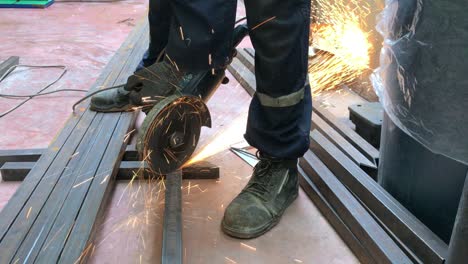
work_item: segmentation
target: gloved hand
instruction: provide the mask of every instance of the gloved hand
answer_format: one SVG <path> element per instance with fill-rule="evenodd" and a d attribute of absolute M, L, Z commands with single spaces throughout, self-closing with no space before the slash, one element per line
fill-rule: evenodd
<path fill-rule="evenodd" d="M 163 60 L 162 62 L 158 62 L 148 67 L 144 67 L 128 77 L 127 82 L 124 88 L 128 91 L 134 91 L 142 94 L 142 96 L 166 96 L 172 94 L 178 87 L 180 80 L 183 76 L 183 73 L 179 71 L 176 67 L 167 60 Z"/>

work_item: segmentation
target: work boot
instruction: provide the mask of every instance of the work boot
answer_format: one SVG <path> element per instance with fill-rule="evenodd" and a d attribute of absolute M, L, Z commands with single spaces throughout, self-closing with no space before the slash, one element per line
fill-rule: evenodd
<path fill-rule="evenodd" d="M 236 197 L 226 209 L 222 223 L 222 228 L 225 233 L 236 238 L 252 238 L 257 237 L 265 233 L 277 224 L 286 208 L 297 198 L 298 194 L 297 159 L 289 160 L 275 158 L 256 153 L 260 160 L 254 169 L 252 177 L 240 194 Z"/>
<path fill-rule="evenodd" d="M 139 70 L 129 77 L 125 86 L 115 89 L 107 90 L 92 96 L 90 109 L 95 111 L 104 112 L 110 112 L 131 111 L 136 107 L 149 108 L 166 97 L 171 95 L 180 90 L 183 85 L 191 79 L 192 75 L 179 71 L 176 65 L 166 59 Z"/>

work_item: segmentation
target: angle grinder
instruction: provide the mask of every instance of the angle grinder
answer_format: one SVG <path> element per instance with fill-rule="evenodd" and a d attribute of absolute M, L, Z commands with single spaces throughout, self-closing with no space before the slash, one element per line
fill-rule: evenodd
<path fill-rule="evenodd" d="M 146 161 L 153 172 L 159 174 L 166 174 L 176 170 L 189 160 L 195 149 L 199 139 L 202 126 L 211 127 L 211 118 L 209 110 L 206 105 L 206 103 L 221 84 L 226 84 L 230 81 L 225 75 L 226 68 L 223 69 L 209 70 L 189 76 L 191 81 L 179 92 L 160 101 L 149 110 L 140 130 L 136 146 L 141 159 Z M 232 59 L 237 54 L 235 47 L 243 40 L 249 31 L 246 25 L 239 25 L 234 29 Z"/>

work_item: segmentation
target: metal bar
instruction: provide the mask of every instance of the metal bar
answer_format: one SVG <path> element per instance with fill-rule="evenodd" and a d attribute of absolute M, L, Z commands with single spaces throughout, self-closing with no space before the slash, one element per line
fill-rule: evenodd
<path fill-rule="evenodd" d="M 198 179 L 219 179 L 220 172 L 220 168 L 208 162 L 200 162 L 190 166 L 184 167 L 182 169 L 182 178 L 185 179 L 193 180 Z"/>
<path fill-rule="evenodd" d="M 351 193 L 322 162 L 316 155 L 309 150 L 300 161 L 300 166 L 322 194 L 335 210 L 346 225 L 352 230 L 353 234 L 357 236 L 359 240 L 368 251 L 371 257 L 379 263 L 414 263 L 404 253 L 399 247 Z"/>
<path fill-rule="evenodd" d="M 32 169 L 36 163 L 37 162 L 7 162 L 2 165 L 0 169 L 0 173 L 2 178 L 2 181 L 6 182 L 7 181 L 23 181 L 26 177 L 27 175 Z"/>
<path fill-rule="evenodd" d="M 235 78 L 241 85 L 246 91 L 249 95 L 253 96 L 255 94 L 256 90 L 256 86 L 255 75 L 246 67 L 242 63 L 238 58 L 234 58 L 231 64 L 229 66 L 228 64 L 228 69 Z"/>
<path fill-rule="evenodd" d="M 36 163 L 34 162 L 6 162 L 0 169 L 1 176 L 3 181 L 23 181 L 27 176 L 33 168 Z M 122 161 L 120 165 L 119 170 L 117 176 L 117 180 L 128 180 L 132 179 L 134 172 L 140 169 L 144 169 L 146 171 L 148 168 L 146 164 L 142 164 L 141 161 Z"/>
<path fill-rule="evenodd" d="M 138 174 L 137 176 L 138 178 L 142 177 L 147 178 L 148 176 L 149 167 L 147 163 L 146 162 L 136 161 L 122 161 L 120 165 L 118 173 L 116 177 L 117 180 L 130 180 L 135 177 L 135 174 L 138 170 Z"/>
<path fill-rule="evenodd" d="M 249 69 L 252 73 L 255 72 L 254 69 L 254 59 L 250 54 L 249 55 L 245 49 L 238 49 L 237 51 L 237 55 L 236 57 Z"/>
<path fill-rule="evenodd" d="M 11 56 L 0 64 L 0 79 L 10 68 L 19 64 L 19 57 L 17 56 Z"/>
<path fill-rule="evenodd" d="M 443 263 L 447 253 L 447 245 L 429 229 L 389 194 L 377 183 L 374 181 L 362 170 L 325 137 L 316 130 L 311 133 L 311 150 L 319 157 L 344 185 L 358 197 L 401 241 L 420 259 L 425 263 Z"/>
<path fill-rule="evenodd" d="M 348 141 L 342 136 L 319 116 L 315 112 L 312 115 L 312 125 L 313 129 L 317 129 L 319 131 L 331 141 L 345 154 L 365 171 L 375 180 L 377 179 L 377 165 L 372 161 L 365 156 Z"/>
<path fill-rule="evenodd" d="M 247 48 L 243 49 L 245 50 L 247 54 L 248 54 L 253 58 L 255 58 L 255 50 L 252 48 Z"/>
<path fill-rule="evenodd" d="M 240 158 L 252 167 L 255 167 L 259 160 L 258 159 L 256 156 L 249 153 L 241 150 L 241 149 L 231 147 L 231 151 Z"/>
<path fill-rule="evenodd" d="M 0 262 L 9 264 L 12 254 L 20 253 L 18 245 L 26 245 L 30 240 L 23 240 L 25 234 L 32 234 L 31 230 L 37 230 L 35 227 L 40 225 L 38 221 L 43 209 L 47 205 L 57 204 L 53 198 L 54 189 L 60 190 L 60 184 L 69 182 L 58 180 L 66 177 L 74 179 L 69 172 L 73 172 L 81 166 L 80 160 L 87 149 L 82 147 L 83 153 L 78 152 L 79 146 L 87 133 L 95 127 L 91 127 L 99 118 L 102 114 L 86 110 L 89 102 L 86 102 L 75 112 L 46 151 L 41 156 L 26 180 L 19 187 L 0 213 L 0 237 L 2 237 L 0 249 Z M 112 85 L 122 82 L 132 73 L 136 64 L 126 72 L 122 70 L 127 57 L 137 60 L 136 56 L 131 56 L 134 39 L 130 38 L 129 41 L 125 41 L 121 48 L 106 67 L 89 92 L 95 91 L 98 87 Z M 28 248 L 32 250 L 40 249 L 39 244 L 34 241 L 44 238 L 38 236 L 33 238 L 34 249 Z M 130 35 L 137 36 L 145 32 L 143 27 L 138 27 L 137 34 Z M 44 236 L 48 235 L 48 229 L 43 232 L 41 226 L 38 234 Z M 76 246 L 72 249 L 77 251 L 78 256 L 83 251 L 81 247 Z M 101 200 L 93 199 L 93 206 L 99 207 Z M 73 229 L 68 229 L 67 239 L 71 240 Z M 120 146 L 124 147 L 123 135 L 119 142 Z M 59 203 L 57 209 L 68 208 L 66 204 L 61 207 Z M 49 258 L 46 263 L 57 262 Z M 122 114 L 110 114 L 109 115 L 118 117 Z M 75 221 L 75 216 L 68 216 Z M 90 214 L 82 213 L 90 218 Z M 52 216 L 51 223 L 55 223 Z M 87 243 L 87 236 L 83 241 Z M 80 212 L 85 207 L 80 207 Z M 88 234 L 81 232 L 84 236 Z M 92 226 L 93 222 L 87 225 Z M 123 155 L 124 148 L 121 151 Z M 28 252 L 26 257 L 30 256 Z M 62 252 L 61 248 L 58 253 Z"/>
<path fill-rule="evenodd" d="M 88 192 L 85 196 L 78 214 L 61 252 L 59 263 L 67 263 L 74 262 L 80 258 L 80 261 L 85 262 L 89 254 L 82 254 L 93 241 L 99 226 L 96 220 L 102 216 L 105 206 L 114 184 L 116 175 L 125 150 L 127 146 L 124 142 L 132 130 L 136 116 L 136 113 L 103 114 L 106 115 L 115 115 L 119 120 L 107 147 L 106 151 L 102 157 L 95 175 L 96 179 L 90 182 Z M 138 64 L 148 44 L 148 37 L 145 33 L 148 29 L 148 24 L 145 20 L 141 20 L 132 32 L 136 33 L 127 37 L 132 39 L 133 44 L 130 50 L 130 55 L 127 60 L 122 61 L 118 74 L 115 78 L 114 85 L 126 81 L 129 75 L 131 75 Z M 57 240 L 49 236 L 50 239 Z M 56 221 L 55 226 L 58 226 Z"/>
<path fill-rule="evenodd" d="M 7 162 L 34 162 L 38 160 L 42 154 L 46 152 L 47 149 L 36 148 L 38 149 L 20 149 L 0 150 L 0 168 Z M 135 161 L 139 160 L 138 153 L 136 149 L 135 145 L 128 145 L 125 153 L 123 159 L 125 161 Z"/>
<path fill-rule="evenodd" d="M 126 150 L 123 157 L 122 161 L 139 161 L 140 159 L 138 152 L 136 149 L 136 147 L 133 143 L 132 145 L 127 145 Z"/>
<path fill-rule="evenodd" d="M 462 194 L 456 218 L 452 235 L 450 242 L 448 255 L 447 260 L 447 264 L 458 264 L 465 263 L 468 259 L 468 173 L 465 181 L 464 188 Z"/>
<path fill-rule="evenodd" d="M 211 164 L 205 163 L 196 163 L 181 169 L 182 173 L 182 178 L 185 179 L 195 180 L 202 179 L 219 179 L 220 171 L 219 167 Z M 143 172 L 143 177 L 147 178 L 152 175 L 148 174 L 149 168 L 147 163 L 143 163 L 140 161 L 123 161 L 120 165 L 119 171 L 117 175 L 117 180 L 129 180 L 133 178 L 136 171 L 140 170 L 140 173 Z"/>
<path fill-rule="evenodd" d="M 35 162 L 6 162 L 0 169 L 0 173 L 3 181 L 23 181 L 27 176 L 29 172 L 33 169 Z M 219 179 L 220 172 L 219 167 L 211 165 L 202 165 L 194 164 L 194 165 L 182 168 L 183 179 Z M 147 164 L 140 161 L 122 161 L 120 164 L 116 180 L 131 180 L 133 177 L 135 172 L 139 170 L 143 172 L 144 177 L 147 178 L 148 176 L 146 173 L 149 168 Z"/>
<path fill-rule="evenodd" d="M 304 191 L 327 220 L 333 227 L 336 232 L 352 251 L 359 261 L 363 263 L 377 263 L 370 255 L 366 247 L 362 245 L 358 237 L 357 238 L 346 224 L 345 224 L 336 211 L 320 192 L 317 187 L 309 178 L 303 170 L 299 166 L 298 171 L 299 175 L 299 181 L 300 185 Z"/>
<path fill-rule="evenodd" d="M 15 149 L 11 150 L 0 150 L 0 167 L 1 167 L 7 162 L 33 162 L 37 161 L 40 157 L 46 150 L 44 149 Z"/>
<path fill-rule="evenodd" d="M 313 111 L 339 133 L 356 148 L 370 160 L 375 164 L 378 164 L 379 155 L 379 151 L 373 146 L 364 139 L 355 131 L 349 127 L 344 124 L 340 123 L 333 114 L 328 111 L 328 110 L 321 106 L 319 102 L 313 100 Z"/>
<path fill-rule="evenodd" d="M 182 197 L 181 192 L 182 178 L 182 174 L 181 170 L 167 175 L 165 182 L 165 204 L 164 217 L 163 230 L 162 253 L 161 264 L 182 264 Z"/>

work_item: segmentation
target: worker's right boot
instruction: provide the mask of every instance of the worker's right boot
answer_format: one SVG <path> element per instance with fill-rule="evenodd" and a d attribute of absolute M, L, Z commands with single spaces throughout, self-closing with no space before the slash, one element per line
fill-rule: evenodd
<path fill-rule="evenodd" d="M 178 69 L 176 65 L 166 59 L 139 70 L 129 77 L 125 86 L 120 88 L 108 90 L 99 93 L 92 97 L 90 109 L 99 112 L 110 112 L 131 111 L 137 108 L 150 108 L 163 99 L 181 90 L 183 86 L 193 78 L 193 74 L 185 74 Z"/>
<path fill-rule="evenodd" d="M 227 234 L 234 237 L 247 239 L 257 237 L 263 234 L 275 226 L 280 220 L 284 212 L 293 201 L 297 198 L 299 189 L 297 166 L 297 159 L 282 159 L 276 158 L 263 154 L 258 155 L 259 160 L 247 185 L 242 191 L 229 205 L 226 209 L 222 223 L 222 230 Z"/>

